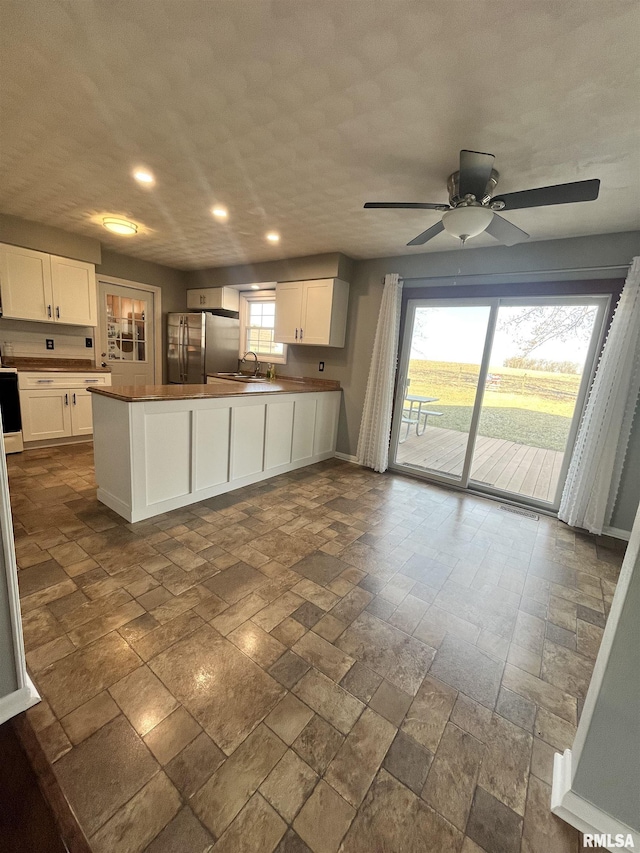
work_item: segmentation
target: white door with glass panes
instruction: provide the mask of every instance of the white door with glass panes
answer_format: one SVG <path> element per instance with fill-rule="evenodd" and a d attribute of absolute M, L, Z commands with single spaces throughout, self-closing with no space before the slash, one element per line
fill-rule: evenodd
<path fill-rule="evenodd" d="M 275 296 L 274 291 L 264 291 L 250 294 L 241 294 L 240 308 L 241 318 L 240 357 L 248 351 L 255 352 L 260 363 L 286 363 L 286 344 L 275 341 Z"/>
<path fill-rule="evenodd" d="M 154 293 L 136 288 L 99 281 L 98 286 L 98 363 L 111 368 L 112 386 L 132 386 L 153 385 L 155 381 L 154 312 Z"/>

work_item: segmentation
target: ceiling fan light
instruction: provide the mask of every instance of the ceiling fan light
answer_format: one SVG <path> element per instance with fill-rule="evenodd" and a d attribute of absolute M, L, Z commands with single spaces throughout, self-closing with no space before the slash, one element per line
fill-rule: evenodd
<path fill-rule="evenodd" d="M 442 220 L 445 230 L 453 236 L 459 239 L 465 239 L 476 236 L 483 232 L 489 225 L 493 218 L 493 211 L 485 207 L 479 206 L 462 206 L 448 211 L 443 214 Z"/>

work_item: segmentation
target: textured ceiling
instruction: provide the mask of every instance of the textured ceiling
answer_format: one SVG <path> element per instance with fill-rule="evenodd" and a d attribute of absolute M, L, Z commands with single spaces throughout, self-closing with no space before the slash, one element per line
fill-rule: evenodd
<path fill-rule="evenodd" d="M 406 242 L 438 219 L 437 212 L 361 210 L 365 200 L 448 201 L 445 183 L 462 147 L 495 153 L 502 192 L 595 177 L 602 179 L 600 199 L 592 203 L 509 213 L 509 219 L 539 239 L 628 230 L 639 227 L 638 58 L 640 6 L 626 0 L 335 0 L 172 0 L 97 0 L 1 2 L 0 211 L 100 238 L 106 247 L 184 269 L 336 251 L 359 258 L 455 248 L 454 239 L 443 233 L 425 247 L 406 249 Z M 129 239 L 108 234 L 96 221 L 111 212 L 141 223 L 141 234 Z M 143 164 L 156 173 L 157 186 L 144 191 L 131 178 L 132 167 Z M 227 225 L 218 224 L 208 212 L 214 202 L 224 203 L 231 213 Z M 271 228 L 282 232 L 280 246 L 265 244 L 264 233 Z M 473 245 L 494 244 L 485 234 Z"/>

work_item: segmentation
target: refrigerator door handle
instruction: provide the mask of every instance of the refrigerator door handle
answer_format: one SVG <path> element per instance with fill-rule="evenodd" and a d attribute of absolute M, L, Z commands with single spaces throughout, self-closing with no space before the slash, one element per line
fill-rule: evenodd
<path fill-rule="evenodd" d="M 178 363 L 179 377 L 181 384 L 184 380 L 184 370 L 183 366 L 184 354 L 184 336 L 183 332 L 184 322 L 184 318 L 181 314 L 180 318 L 178 338 Z"/>

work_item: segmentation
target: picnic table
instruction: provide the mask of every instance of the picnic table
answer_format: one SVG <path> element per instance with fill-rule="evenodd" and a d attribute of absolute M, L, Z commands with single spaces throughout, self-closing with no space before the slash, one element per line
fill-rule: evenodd
<path fill-rule="evenodd" d="M 416 435 L 420 436 L 424 434 L 429 416 L 440 417 L 442 413 L 429 410 L 423 407 L 430 403 L 435 402 L 440 398 L 415 395 L 406 395 L 404 401 L 403 407 L 402 422 L 406 427 L 404 436 L 399 438 L 399 442 L 402 443 L 407 439 L 412 426 L 415 425 L 416 431 Z"/>

